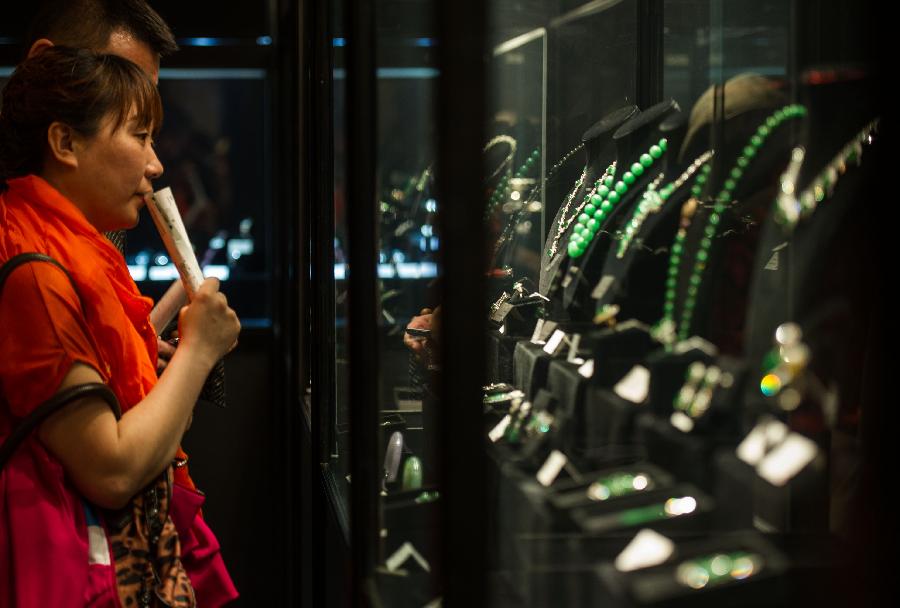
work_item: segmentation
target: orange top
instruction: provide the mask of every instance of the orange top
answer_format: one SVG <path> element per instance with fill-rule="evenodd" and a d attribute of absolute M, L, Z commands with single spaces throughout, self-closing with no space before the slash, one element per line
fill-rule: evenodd
<path fill-rule="evenodd" d="M 32 175 L 8 181 L 9 190 L 0 197 L 0 265 L 19 253 L 38 252 L 52 256 L 69 271 L 78 289 L 77 294 L 65 274 L 52 264 L 30 263 L 10 275 L 0 299 L 0 391 L 10 411 L 0 406 L 0 438 L 15 424 L 8 416 L 23 417 L 55 393 L 74 362 L 82 362 L 94 368 L 117 396 L 123 412 L 140 402 L 157 382 L 156 371 L 157 345 L 155 332 L 148 319 L 153 302 L 140 294 L 121 255 L 110 242 L 89 223 L 77 207 L 41 178 Z M 195 489 L 186 468 L 176 469 L 176 480 L 180 485 Z"/>

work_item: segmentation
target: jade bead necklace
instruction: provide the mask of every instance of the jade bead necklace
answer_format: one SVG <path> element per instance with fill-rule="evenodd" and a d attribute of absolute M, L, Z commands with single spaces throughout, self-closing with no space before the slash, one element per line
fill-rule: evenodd
<path fill-rule="evenodd" d="M 616 164 L 614 161 L 595 182 L 592 188 L 583 198 L 581 203 L 567 220 L 566 216 L 575 196 L 580 189 L 586 177 L 586 171 L 583 172 L 577 181 L 574 188 L 567 198 L 566 204 L 560 216 L 560 220 L 555 237 L 548 251 L 548 257 L 552 258 L 556 253 L 558 249 L 559 241 L 565 233 L 572 225 L 579 216 L 599 187 L 609 178 L 615 175 Z"/>
<path fill-rule="evenodd" d="M 658 143 L 653 145 L 648 152 L 641 155 L 638 161 L 632 164 L 629 170 L 624 173 L 619 181 L 615 183 L 612 175 L 608 176 L 591 197 L 589 202 L 580 214 L 568 245 L 568 255 L 574 259 L 583 255 L 604 222 L 631 187 L 665 152 L 667 148 L 667 141 L 664 137 Z"/>
<path fill-rule="evenodd" d="M 805 150 L 802 146 L 793 149 L 791 161 L 781 179 L 781 190 L 776 200 L 775 211 L 775 219 L 789 234 L 799 222 L 813 214 L 818 205 L 831 196 L 841 176 L 845 174 L 849 163 L 862 164 L 863 145 L 870 145 L 877 130 L 879 121 L 875 119 L 849 141 L 803 191 L 796 193 L 796 181 L 805 156 Z"/>
<path fill-rule="evenodd" d="M 751 137 L 729 173 L 722 189 L 716 197 L 711 212 L 706 219 L 703 235 L 696 253 L 688 282 L 687 293 L 682 309 L 680 323 L 675 324 L 675 303 L 677 283 L 688 225 L 698 204 L 697 199 L 708 179 L 709 165 L 699 174 L 692 190 L 694 196 L 686 204 L 682 214 L 682 225 L 679 229 L 671 250 L 662 319 L 658 325 L 655 333 L 664 343 L 671 344 L 676 337 L 680 340 L 687 339 L 697 298 L 712 244 L 712 239 L 716 236 L 723 212 L 733 201 L 733 194 L 740 180 L 773 131 L 788 120 L 801 118 L 806 115 L 806 109 L 802 105 L 792 104 L 776 111 L 765 120 Z"/>
<path fill-rule="evenodd" d="M 620 239 L 616 256 L 619 259 L 623 258 L 643 223 L 649 215 L 657 213 L 671 196 L 675 192 L 700 169 L 705 166 L 714 153 L 711 151 L 707 151 L 699 157 L 687 168 L 683 174 L 659 190 L 656 189 L 657 183 L 651 184 L 642 196 L 641 200 L 636 207 L 631 219 L 626 225 Z"/>

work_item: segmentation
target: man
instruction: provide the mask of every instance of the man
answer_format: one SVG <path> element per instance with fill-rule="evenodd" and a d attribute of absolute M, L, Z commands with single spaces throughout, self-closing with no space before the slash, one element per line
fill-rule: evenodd
<path fill-rule="evenodd" d="M 133 62 L 143 69 L 154 82 L 158 84 L 160 59 L 177 51 L 178 47 L 171 30 L 162 18 L 143 0 L 47 0 L 33 22 L 26 43 L 28 58 L 55 44 L 88 49 L 103 53 L 116 54 Z M 174 353 L 174 347 L 167 342 L 160 339 L 158 343 L 158 369 L 161 373 Z M 123 234 L 110 234 L 110 239 L 122 250 Z"/>
<path fill-rule="evenodd" d="M 158 14 L 144 0 L 47 0 L 32 25 L 28 40 L 28 57 L 54 44 L 90 49 L 99 52 L 114 54 L 130 60 L 142 68 L 154 82 L 158 82 L 160 58 L 175 52 L 178 48 L 171 30 Z"/>

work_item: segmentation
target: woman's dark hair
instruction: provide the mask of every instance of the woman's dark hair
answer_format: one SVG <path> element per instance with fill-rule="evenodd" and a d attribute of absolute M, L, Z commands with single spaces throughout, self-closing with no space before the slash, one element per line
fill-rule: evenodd
<path fill-rule="evenodd" d="M 53 46 L 26 60 L 18 66 L 3 90 L 0 111 L 0 184 L 5 185 L 6 180 L 34 173 L 40 173 L 47 148 L 47 131 L 52 122 L 62 122 L 87 138 L 96 135 L 107 115 L 112 118 L 114 131 L 123 126 L 134 115 L 139 127 L 158 131 L 162 120 L 162 106 L 156 86 L 138 66 L 118 56 L 99 54 L 87 50 Z"/>

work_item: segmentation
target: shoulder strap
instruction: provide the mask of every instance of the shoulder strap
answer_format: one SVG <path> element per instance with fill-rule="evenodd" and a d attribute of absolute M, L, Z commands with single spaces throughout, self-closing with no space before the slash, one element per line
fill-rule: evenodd
<path fill-rule="evenodd" d="M 54 395 L 36 408 L 22 420 L 0 447 L 0 472 L 17 447 L 48 417 L 72 402 L 91 396 L 98 397 L 107 402 L 117 419 L 121 418 L 121 408 L 115 395 L 107 385 L 100 383 L 89 383 L 65 389 Z M 24 253 L 13 257 L 0 268 L 0 295 L 6 281 L 13 271 L 24 264 L 35 261 L 50 263 L 61 269 L 69 279 L 83 307 L 83 301 L 76 285 L 67 269 L 52 257 L 38 253 Z"/>

